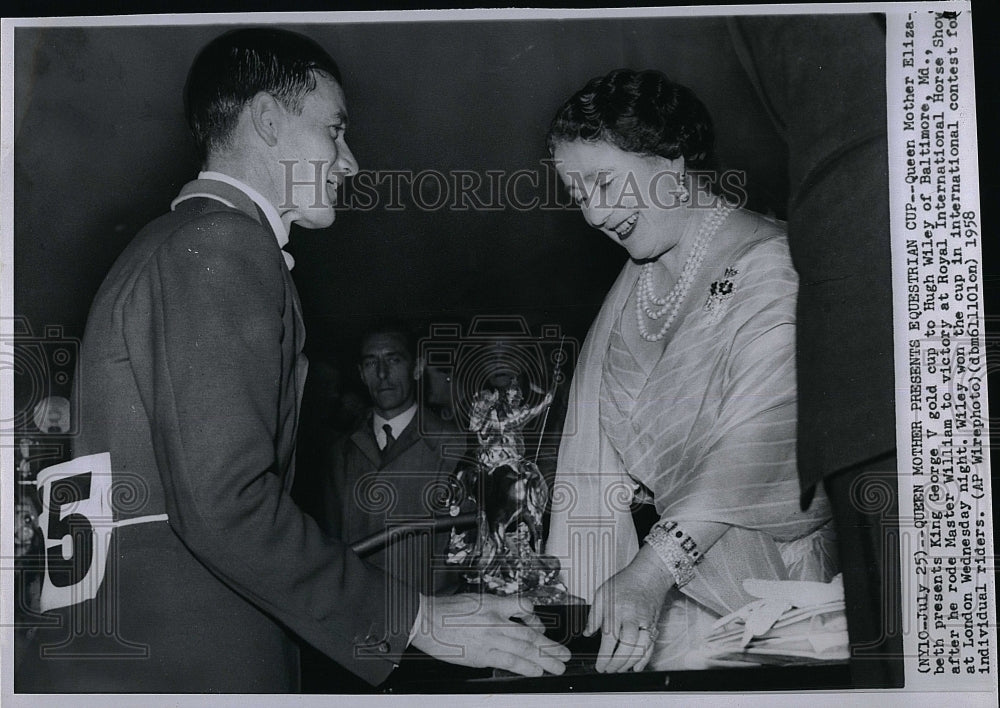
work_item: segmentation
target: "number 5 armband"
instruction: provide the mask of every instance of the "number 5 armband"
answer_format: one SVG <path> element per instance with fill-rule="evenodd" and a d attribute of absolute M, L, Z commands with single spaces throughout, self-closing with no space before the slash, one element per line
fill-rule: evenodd
<path fill-rule="evenodd" d="M 42 612 L 80 603 L 94 598 L 103 582 L 112 534 L 115 528 L 133 524 L 167 520 L 167 514 L 149 515 L 115 522 L 112 501 L 113 483 L 110 454 L 106 452 L 76 458 L 42 470 L 37 478 L 44 518 L 40 523 L 45 546 L 45 569 L 39 606 Z"/>

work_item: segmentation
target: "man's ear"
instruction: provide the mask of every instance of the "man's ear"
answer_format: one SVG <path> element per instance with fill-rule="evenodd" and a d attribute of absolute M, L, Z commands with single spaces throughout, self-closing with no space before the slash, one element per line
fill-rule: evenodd
<path fill-rule="evenodd" d="M 365 380 L 364 371 L 363 367 L 360 363 L 357 367 L 358 372 L 359 376 L 363 383 L 368 384 Z"/>
<path fill-rule="evenodd" d="M 424 357 L 417 357 L 417 358 L 414 364 L 413 373 L 413 380 L 420 380 L 423 374 L 425 366 L 425 361 Z"/>
<path fill-rule="evenodd" d="M 269 93 L 262 91 L 257 93 L 251 101 L 248 107 L 251 123 L 255 131 L 269 147 L 273 147 L 277 144 L 279 124 L 282 114 L 282 108 L 278 101 Z"/>

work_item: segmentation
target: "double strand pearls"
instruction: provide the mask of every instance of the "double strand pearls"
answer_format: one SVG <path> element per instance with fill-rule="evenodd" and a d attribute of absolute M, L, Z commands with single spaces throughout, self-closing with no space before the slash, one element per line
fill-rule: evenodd
<path fill-rule="evenodd" d="M 703 261 L 712 239 L 733 208 L 732 204 L 721 198 L 713 210 L 700 227 L 695 242 L 678 279 L 669 293 L 663 298 L 655 296 L 653 284 L 654 261 L 648 262 L 643 266 L 638 283 L 638 291 L 636 299 L 636 315 L 639 332 L 643 339 L 649 342 L 660 341 L 666 336 L 688 294 L 695 277 Z M 667 319 L 657 333 L 651 334 L 647 326 L 646 318 L 656 321 L 666 315 Z"/>

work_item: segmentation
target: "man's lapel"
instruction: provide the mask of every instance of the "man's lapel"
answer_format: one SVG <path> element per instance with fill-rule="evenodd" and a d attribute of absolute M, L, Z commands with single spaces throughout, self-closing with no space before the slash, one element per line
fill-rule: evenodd
<path fill-rule="evenodd" d="M 377 470 L 390 464 L 413 445 L 421 440 L 419 425 L 420 411 L 418 412 L 399 436 L 387 449 L 381 450 L 376 439 L 373 427 L 373 419 L 370 412 L 366 418 L 355 430 L 350 436 L 351 440 Z"/>
<path fill-rule="evenodd" d="M 419 424 L 420 412 L 419 409 L 406 427 L 394 442 L 387 449 L 382 451 L 382 466 L 387 466 L 400 455 L 419 440 Z"/>
<path fill-rule="evenodd" d="M 365 456 L 376 469 L 382 467 L 382 456 L 375 438 L 372 426 L 372 417 L 370 413 L 350 436 L 351 440 Z"/>
<path fill-rule="evenodd" d="M 172 208 L 181 206 L 190 200 L 193 204 L 198 199 L 208 199 L 241 212 L 257 221 L 271 236 L 275 245 L 279 249 L 289 271 L 294 262 L 289 254 L 282 249 L 270 222 L 260 207 L 243 191 L 225 182 L 213 179 L 196 179 L 186 184 L 172 203 Z M 297 291 L 291 278 L 290 273 L 286 273 L 286 283 L 293 293 L 292 301 L 298 332 L 304 333 L 303 317 Z M 303 342 L 297 342 L 296 346 L 300 349 Z"/>

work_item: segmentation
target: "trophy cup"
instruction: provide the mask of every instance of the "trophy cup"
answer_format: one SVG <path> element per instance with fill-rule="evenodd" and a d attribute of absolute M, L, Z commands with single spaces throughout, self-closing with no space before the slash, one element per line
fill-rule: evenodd
<path fill-rule="evenodd" d="M 475 453 L 468 462 L 457 469 L 453 478 L 453 499 L 450 513 L 455 516 L 473 506 L 476 521 L 473 528 L 461 532 L 452 529 L 446 562 L 461 569 L 466 591 L 519 596 L 531 602 L 537 615 L 546 626 L 549 637 L 568 646 L 576 656 L 586 642 L 580 635 L 585 625 L 589 606 L 581 599 L 570 594 L 559 578 L 559 559 L 544 553 L 543 519 L 550 497 L 547 483 L 537 464 L 525 456 L 524 426 L 543 413 L 546 418 L 553 399 L 553 391 L 547 392 L 539 403 L 529 406 L 525 402 L 517 376 L 511 376 L 506 382 L 482 389 L 473 396 L 468 429 L 475 434 L 477 445 Z M 540 394 L 541 390 L 531 385 L 532 392 Z"/>
<path fill-rule="evenodd" d="M 582 637 L 590 606 L 570 593 L 560 579 L 560 560 L 544 553 L 544 521 L 550 499 L 549 487 L 538 465 L 545 428 L 561 375 L 565 338 L 551 328 L 535 339 L 524 321 L 482 317 L 474 321 L 467 335 L 453 327 L 440 326 L 422 346 L 421 354 L 437 374 L 425 399 L 447 411 L 441 418 L 459 420 L 470 436 L 461 461 L 448 478 L 447 489 L 436 488 L 434 529 L 450 534 L 442 566 L 435 563 L 435 572 L 445 571 L 455 582 L 450 592 L 517 596 L 532 607 L 549 638 L 568 646 L 573 656 L 567 664 L 567 673 L 591 672 L 601 636 Z M 454 691 L 462 686 L 482 687 L 481 681 L 521 679 L 503 670 L 464 667 L 434 661 L 410 647 L 386 688 L 390 691 Z M 404 524 L 353 544 L 362 557 L 410 528 Z M 537 447 L 528 454 L 526 440 L 537 436 Z M 547 392 L 532 381 L 547 379 L 551 382 Z M 554 364 L 549 378 L 544 373 L 545 360 Z"/>

